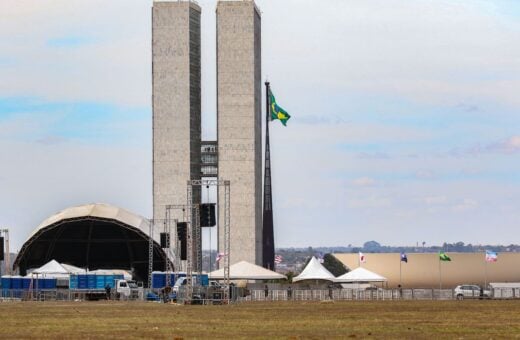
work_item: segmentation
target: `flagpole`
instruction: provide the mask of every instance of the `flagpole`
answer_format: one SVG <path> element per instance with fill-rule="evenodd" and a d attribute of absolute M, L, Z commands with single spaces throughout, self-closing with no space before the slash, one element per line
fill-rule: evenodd
<path fill-rule="evenodd" d="M 442 262 L 439 254 L 439 289 L 442 290 L 442 282 L 441 267 L 441 262 Z M 439 293 L 440 295 L 440 292 Z"/>
<path fill-rule="evenodd" d="M 401 257 L 399 261 L 400 263 L 400 285 L 402 288 L 402 261 Z"/>
<path fill-rule="evenodd" d="M 485 259 L 485 280 L 484 289 L 486 288 L 487 284 L 487 264 L 488 262 L 486 258 Z"/>

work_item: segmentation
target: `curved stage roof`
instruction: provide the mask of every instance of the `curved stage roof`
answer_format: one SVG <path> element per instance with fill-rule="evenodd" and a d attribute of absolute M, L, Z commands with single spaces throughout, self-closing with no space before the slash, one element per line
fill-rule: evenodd
<path fill-rule="evenodd" d="M 39 225 L 29 237 L 22 247 L 14 263 L 14 267 L 19 267 L 21 274 L 25 275 L 27 269 L 38 267 L 53 259 L 61 263 L 66 263 L 91 270 L 100 269 L 126 269 L 132 271 L 136 279 L 146 281 L 148 276 L 149 228 L 150 224 L 147 219 L 120 208 L 105 204 L 90 204 L 66 209 L 48 218 Z M 154 270 L 164 270 L 165 264 L 165 255 L 158 242 L 158 235 L 154 235 Z"/>

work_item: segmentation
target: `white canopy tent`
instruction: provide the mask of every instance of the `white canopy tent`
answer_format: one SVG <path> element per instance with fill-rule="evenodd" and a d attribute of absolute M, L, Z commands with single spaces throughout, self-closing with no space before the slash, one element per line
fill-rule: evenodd
<path fill-rule="evenodd" d="M 294 277 L 292 281 L 295 282 L 307 280 L 319 280 L 334 281 L 335 276 L 331 273 L 313 256 L 305 268 L 298 276 Z"/>
<path fill-rule="evenodd" d="M 245 261 L 241 261 L 230 266 L 229 278 L 232 280 L 267 280 L 286 279 L 286 276 L 264 268 L 250 263 Z M 224 278 L 224 270 L 223 268 L 212 272 L 208 274 L 209 278 L 219 280 Z"/>
<path fill-rule="evenodd" d="M 35 269 L 30 273 L 44 276 L 55 277 L 68 277 L 69 273 L 62 265 L 55 260 L 53 259 L 39 268 Z"/>
<path fill-rule="evenodd" d="M 360 283 L 381 282 L 386 282 L 387 278 L 375 273 L 368 270 L 362 267 L 359 267 L 347 273 L 336 278 L 333 282 L 344 283 Z"/>

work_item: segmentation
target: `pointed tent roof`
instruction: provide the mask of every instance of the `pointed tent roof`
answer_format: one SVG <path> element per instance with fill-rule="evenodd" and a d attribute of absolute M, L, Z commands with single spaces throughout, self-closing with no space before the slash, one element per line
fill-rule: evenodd
<path fill-rule="evenodd" d="M 230 266 L 230 279 L 235 280 L 241 279 L 256 280 L 262 280 L 285 279 L 286 276 L 264 268 L 250 263 L 245 261 L 241 261 Z M 224 279 L 224 269 L 222 268 L 208 274 L 210 279 Z"/>
<path fill-rule="evenodd" d="M 359 267 L 345 274 L 340 276 L 333 281 L 338 282 L 382 282 L 387 281 L 387 278 L 375 273 L 368 270 L 362 267 Z"/>
<path fill-rule="evenodd" d="M 293 282 L 296 282 L 306 280 L 323 280 L 334 281 L 335 276 L 331 273 L 313 256 L 303 271 L 297 276 L 293 278 Z"/>
<path fill-rule="evenodd" d="M 32 273 L 37 274 L 69 274 L 69 271 L 63 267 L 60 263 L 53 259 L 39 268 L 35 269 Z"/>

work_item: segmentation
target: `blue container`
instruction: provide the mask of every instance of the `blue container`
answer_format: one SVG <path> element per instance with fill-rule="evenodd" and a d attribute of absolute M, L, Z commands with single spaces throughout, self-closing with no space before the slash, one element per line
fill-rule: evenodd
<path fill-rule="evenodd" d="M 35 290 L 40 290 L 45 289 L 44 285 L 45 279 L 43 278 L 33 278 L 32 281 L 32 289 Z"/>
<path fill-rule="evenodd" d="M 7 289 L 11 289 L 11 276 L 2 276 L 1 279 L 1 283 L 2 289 L 6 290 Z"/>
<path fill-rule="evenodd" d="M 209 284 L 209 279 L 207 274 L 201 274 L 203 275 L 199 275 L 198 280 L 202 286 L 208 286 Z"/>
<path fill-rule="evenodd" d="M 106 275 L 96 275 L 96 289 L 104 289 L 106 285 L 105 283 L 106 277 Z"/>
<path fill-rule="evenodd" d="M 87 277 L 87 283 L 88 289 L 96 289 L 97 285 L 96 275 L 94 274 L 88 274 Z"/>
<path fill-rule="evenodd" d="M 15 289 L 19 290 L 22 289 L 22 277 L 18 276 L 13 276 L 11 280 L 11 289 Z"/>
<path fill-rule="evenodd" d="M 165 287 L 166 276 L 164 273 L 160 272 L 153 272 L 152 275 L 152 288 L 155 289 L 161 289 L 164 287 Z"/>
<path fill-rule="evenodd" d="M 115 286 L 114 279 L 115 281 L 115 276 L 113 275 L 105 275 L 105 286 L 108 285 L 112 288 L 116 287 Z"/>
<path fill-rule="evenodd" d="M 46 278 L 44 279 L 43 280 L 43 288 L 40 289 L 44 289 L 49 290 L 52 289 L 56 289 L 56 285 L 57 281 L 56 278 Z"/>
<path fill-rule="evenodd" d="M 88 276 L 84 274 L 80 275 L 78 275 L 78 284 L 77 289 L 88 289 Z"/>
<path fill-rule="evenodd" d="M 23 278 L 22 279 L 22 289 L 27 290 L 28 290 L 31 284 L 32 279 L 30 278 L 25 277 Z"/>
<path fill-rule="evenodd" d="M 69 282 L 69 288 L 72 289 L 77 289 L 78 287 L 78 275 L 70 275 Z"/>

